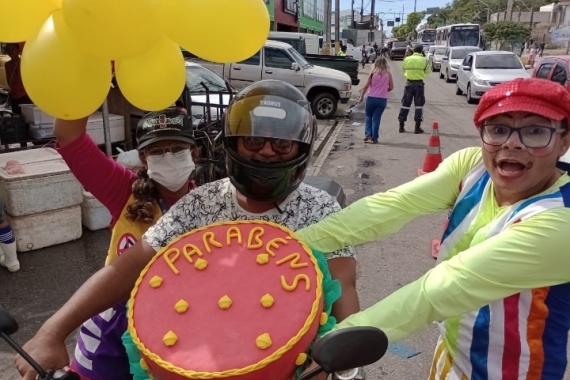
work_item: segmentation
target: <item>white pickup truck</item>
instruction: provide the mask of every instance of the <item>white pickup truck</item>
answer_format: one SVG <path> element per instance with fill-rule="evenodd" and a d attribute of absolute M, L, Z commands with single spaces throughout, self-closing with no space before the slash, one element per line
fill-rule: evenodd
<path fill-rule="evenodd" d="M 206 61 L 196 60 L 197 62 L 215 72 L 223 78 L 228 80 L 234 89 L 239 90 L 254 82 L 265 79 L 272 79 L 281 80 L 291 84 L 302 90 L 312 104 L 313 111 L 317 118 L 322 119 L 332 118 L 336 113 L 338 102 L 345 103 L 351 98 L 352 80 L 346 73 L 336 70 L 312 65 L 289 44 L 275 41 L 267 41 L 264 46 L 257 54 L 242 62 L 229 64 L 218 64 Z"/>

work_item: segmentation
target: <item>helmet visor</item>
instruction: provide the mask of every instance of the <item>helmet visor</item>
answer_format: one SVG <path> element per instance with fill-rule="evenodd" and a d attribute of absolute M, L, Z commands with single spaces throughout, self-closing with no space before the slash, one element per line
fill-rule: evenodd
<path fill-rule="evenodd" d="M 226 112 L 225 127 L 225 137 L 264 137 L 296 141 L 302 143 L 311 144 L 314 125 L 314 119 L 310 111 L 310 106 L 306 101 L 300 100 L 295 102 L 280 96 L 270 95 L 251 95 L 236 98 Z"/>

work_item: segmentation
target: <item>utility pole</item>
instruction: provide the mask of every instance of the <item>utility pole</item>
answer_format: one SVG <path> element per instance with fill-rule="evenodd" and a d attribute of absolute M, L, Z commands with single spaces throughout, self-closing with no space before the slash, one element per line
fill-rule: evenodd
<path fill-rule="evenodd" d="M 405 4 L 403 4 L 402 7 L 401 23 L 402 24 L 403 24 L 404 16 L 405 8 Z"/>
<path fill-rule="evenodd" d="M 354 4 L 355 0 L 351 0 L 351 17 L 350 15 L 351 23 L 351 29 L 355 29 L 354 14 Z"/>
<path fill-rule="evenodd" d="M 362 0 L 361 3 L 361 8 L 360 17 L 361 15 L 360 21 L 362 22 L 364 15 L 363 11 L 364 9 L 364 0 Z"/>
<path fill-rule="evenodd" d="M 331 20 L 332 4 L 332 0 L 325 0 L 325 5 L 324 14 L 325 12 L 324 23 L 323 46 L 324 50 L 323 54 L 331 54 L 332 47 L 331 44 Z"/>
<path fill-rule="evenodd" d="M 416 12 L 417 0 L 414 0 L 414 8 L 413 12 Z M 374 2 L 374 0 L 373 0 L 373 4 Z"/>
<path fill-rule="evenodd" d="M 340 50 L 340 0 L 335 0 L 335 54 L 339 52 Z"/>
<path fill-rule="evenodd" d="M 371 29 L 377 29 L 376 24 L 375 6 L 375 0 L 372 0 L 371 5 L 371 11 L 370 15 L 371 19 Z"/>

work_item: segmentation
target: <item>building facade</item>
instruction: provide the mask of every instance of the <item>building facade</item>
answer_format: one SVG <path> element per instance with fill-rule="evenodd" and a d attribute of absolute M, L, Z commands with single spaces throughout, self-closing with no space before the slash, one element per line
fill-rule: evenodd
<path fill-rule="evenodd" d="M 308 33 L 322 35 L 324 30 L 325 14 L 325 0 L 301 0 L 300 19 L 300 32 L 304 33 Z"/>
<path fill-rule="evenodd" d="M 264 2 L 266 5 L 269 13 L 270 19 L 270 30 L 274 30 L 275 18 L 275 0 L 264 0 Z"/>
<path fill-rule="evenodd" d="M 351 29 L 351 23 L 352 25 L 351 18 L 352 20 L 351 14 L 351 10 L 340 10 L 340 27 L 339 32 L 342 37 L 342 29 Z M 335 21 L 336 20 L 335 16 L 335 12 L 333 10 L 331 20 L 331 40 L 335 40 L 335 32 L 336 28 Z M 354 22 L 360 22 L 361 20 L 360 13 L 355 9 L 354 12 Z"/>
<path fill-rule="evenodd" d="M 273 31 L 294 32 L 299 32 L 300 14 L 299 0 L 270 0 L 274 2 L 274 16 Z"/>

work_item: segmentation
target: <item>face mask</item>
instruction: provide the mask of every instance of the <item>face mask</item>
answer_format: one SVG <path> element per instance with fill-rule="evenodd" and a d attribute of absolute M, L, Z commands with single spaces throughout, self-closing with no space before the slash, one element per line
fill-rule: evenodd
<path fill-rule="evenodd" d="M 149 177 L 169 190 L 174 192 L 182 188 L 188 181 L 190 175 L 195 168 L 195 165 L 192 159 L 190 150 L 186 150 L 173 154 L 170 152 L 166 153 L 161 157 L 147 157 L 148 169 L 147 173 Z"/>

